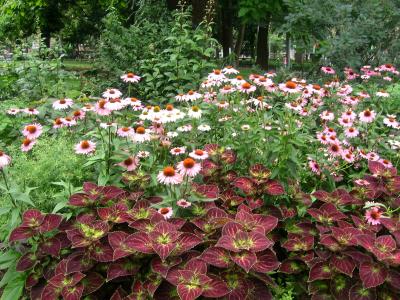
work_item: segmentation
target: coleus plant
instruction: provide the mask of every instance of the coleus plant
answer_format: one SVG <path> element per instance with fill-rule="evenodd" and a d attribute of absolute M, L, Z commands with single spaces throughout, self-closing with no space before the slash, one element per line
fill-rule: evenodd
<path fill-rule="evenodd" d="M 218 186 L 214 184 L 193 184 L 193 191 L 215 200 L 198 204 L 195 217 L 186 219 L 175 217 L 167 219 L 151 206 L 161 200 L 156 197 L 145 197 L 142 192 L 129 192 L 113 186 L 98 186 L 92 183 L 84 183 L 83 192 L 70 196 L 69 203 L 74 216 L 67 220 L 56 214 L 44 214 L 37 210 L 29 210 L 24 215 L 22 224 L 11 233 L 10 243 L 27 246 L 21 248 L 24 252 L 17 265 L 17 270 L 28 274 L 25 287 L 30 299 L 65 299 L 72 300 L 87 297 L 91 299 L 181 299 L 188 300 L 200 298 L 253 299 L 272 299 L 270 288 L 275 282 L 268 274 L 277 269 L 280 264 L 273 248 L 274 242 L 271 233 L 278 225 L 278 218 L 266 215 L 248 205 L 249 201 L 235 205 L 227 204 L 226 199 L 219 198 L 219 190 L 230 191 L 232 197 L 239 197 L 225 182 Z"/>
<path fill-rule="evenodd" d="M 373 175 L 365 175 L 363 179 L 355 181 L 355 188 L 349 192 L 339 189 L 332 192 L 318 191 L 313 194 L 316 200 L 307 211 L 309 219 L 300 218 L 297 224 L 286 224 L 287 238 L 281 245 L 287 252 L 287 257 L 280 266 L 280 271 L 295 276 L 300 280 L 305 272 L 309 272 L 304 286 L 308 284 L 308 293 L 315 299 L 378 299 L 397 299 L 400 292 L 400 245 L 399 234 L 400 224 L 399 215 L 395 213 L 399 206 L 397 200 L 400 192 L 399 177 L 394 168 L 388 168 L 377 162 L 369 162 L 369 169 Z M 372 223 L 364 214 L 364 204 L 366 200 L 373 201 L 368 205 L 379 211 L 376 218 Z"/>

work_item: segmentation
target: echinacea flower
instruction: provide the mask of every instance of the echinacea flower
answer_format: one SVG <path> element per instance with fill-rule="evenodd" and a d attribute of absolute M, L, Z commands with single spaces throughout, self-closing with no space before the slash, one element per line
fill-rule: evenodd
<path fill-rule="evenodd" d="M 149 133 L 149 130 L 141 126 L 137 127 L 134 134 L 132 134 L 132 139 L 133 141 L 138 143 L 142 143 L 146 141 L 150 141 L 151 137 Z"/>
<path fill-rule="evenodd" d="M 197 106 L 192 106 L 190 110 L 188 110 L 188 116 L 192 118 L 199 119 L 201 118 L 202 114 L 202 113 L 201 109 Z"/>
<path fill-rule="evenodd" d="M 103 92 L 102 96 L 107 99 L 112 99 L 121 98 L 119 97 L 123 94 L 117 89 L 111 88 L 108 89 L 107 88 L 105 92 Z"/>
<path fill-rule="evenodd" d="M 382 216 L 382 212 L 379 207 L 371 207 L 370 209 L 366 210 L 365 217 L 366 221 L 371 225 L 377 225 L 381 224 L 381 222 L 380 220 Z"/>
<path fill-rule="evenodd" d="M 78 124 L 77 123 L 76 120 L 70 117 L 66 117 L 64 118 L 60 118 L 60 119 L 63 124 L 64 125 L 68 127 L 74 126 Z"/>
<path fill-rule="evenodd" d="M 21 146 L 21 151 L 23 152 L 27 152 L 31 150 L 36 143 L 36 140 L 32 140 L 27 138 L 25 138 L 22 143 Z"/>
<path fill-rule="evenodd" d="M 109 122 L 106 123 L 102 122 L 99 126 L 104 129 L 106 129 L 112 127 L 117 127 L 117 123 Z"/>
<path fill-rule="evenodd" d="M 387 92 L 382 90 L 377 92 L 376 91 L 376 96 L 379 97 L 381 97 L 386 98 L 390 96 L 391 95 Z"/>
<path fill-rule="evenodd" d="M 240 72 L 231 66 L 226 66 L 226 67 L 222 69 L 222 72 L 225 74 L 231 75 L 232 74 L 237 74 Z"/>
<path fill-rule="evenodd" d="M 83 120 L 85 118 L 86 114 L 87 113 L 83 110 L 77 110 L 73 112 L 73 119 L 76 120 Z"/>
<path fill-rule="evenodd" d="M 130 127 L 122 127 L 117 130 L 117 135 L 121 137 L 128 137 L 133 135 L 134 133 L 134 129 Z"/>
<path fill-rule="evenodd" d="M 399 124 L 397 120 L 396 121 L 396 116 L 394 115 L 388 115 L 388 116 L 384 118 L 383 122 L 386 126 L 394 128 L 399 128 Z"/>
<path fill-rule="evenodd" d="M 283 92 L 288 93 L 297 93 L 301 91 L 301 85 L 300 85 L 293 81 L 286 81 L 288 82 L 279 84 L 279 87 Z"/>
<path fill-rule="evenodd" d="M 199 93 L 195 91 L 190 90 L 185 96 L 184 95 L 186 101 L 194 101 L 198 100 L 202 98 L 202 94 Z"/>
<path fill-rule="evenodd" d="M 112 98 L 114 99 L 109 99 L 109 102 L 108 100 L 106 104 L 105 102 L 105 108 L 111 111 L 117 111 L 123 109 L 125 107 L 124 102 L 123 104 L 119 98 Z"/>
<path fill-rule="evenodd" d="M 0 169 L 2 169 L 7 166 L 11 163 L 11 157 L 6 154 L 2 151 L 0 149 Z"/>
<path fill-rule="evenodd" d="M 353 138 L 358 136 L 359 134 L 359 132 L 357 128 L 353 127 L 349 127 L 347 128 L 346 128 L 344 132 L 346 137 L 349 138 Z"/>
<path fill-rule="evenodd" d="M 392 168 L 393 166 L 393 165 L 389 160 L 381 158 L 380 160 L 379 158 L 379 162 L 385 166 L 387 168 Z"/>
<path fill-rule="evenodd" d="M 329 153 L 334 157 L 341 156 L 342 152 L 342 150 L 339 144 L 337 143 L 332 143 L 328 149 Z"/>
<path fill-rule="evenodd" d="M 78 154 L 82 154 L 86 155 L 90 154 L 94 152 L 96 148 L 96 144 L 93 142 L 89 140 L 84 140 L 75 145 L 75 152 Z"/>
<path fill-rule="evenodd" d="M 199 131 L 206 132 L 211 130 L 211 127 L 209 125 L 205 124 L 202 124 L 197 127 L 197 128 Z"/>
<path fill-rule="evenodd" d="M 16 108 L 12 108 L 7 110 L 7 114 L 11 115 L 15 115 L 19 113 L 21 110 Z"/>
<path fill-rule="evenodd" d="M 334 69 L 328 66 L 323 66 L 322 68 L 321 66 L 321 71 L 325 73 L 326 74 L 334 74 L 336 73 Z"/>
<path fill-rule="evenodd" d="M 312 172 L 318 175 L 321 174 L 321 170 L 319 165 L 316 161 L 312 160 L 309 160 L 308 164 Z"/>
<path fill-rule="evenodd" d="M 172 148 L 170 151 L 171 154 L 176 156 L 179 155 L 184 154 L 186 151 L 186 147 L 174 147 L 176 148 Z"/>
<path fill-rule="evenodd" d="M 39 113 L 39 111 L 37 109 L 33 108 L 26 108 L 22 110 L 24 111 L 23 112 L 29 115 L 38 115 Z"/>
<path fill-rule="evenodd" d="M 104 99 L 100 99 L 95 105 L 95 110 L 97 114 L 102 116 L 106 116 L 111 114 L 111 112 L 106 106 L 107 102 L 108 101 Z"/>
<path fill-rule="evenodd" d="M 135 74 L 130 72 L 130 73 L 125 74 L 120 77 L 124 82 L 129 83 L 136 83 L 140 81 L 141 77 Z"/>
<path fill-rule="evenodd" d="M 120 166 L 124 168 L 128 171 L 133 171 L 138 167 L 139 163 L 139 158 L 135 156 L 131 156 L 126 159 L 118 164 Z"/>
<path fill-rule="evenodd" d="M 90 111 L 94 111 L 95 109 L 95 107 L 91 104 L 88 103 L 86 104 L 82 107 L 82 110 L 86 112 Z"/>
<path fill-rule="evenodd" d="M 53 102 L 52 107 L 56 110 L 62 110 L 70 108 L 73 104 L 74 103 L 72 99 L 67 98 L 63 98 Z"/>
<path fill-rule="evenodd" d="M 359 117 L 360 121 L 366 123 L 370 123 L 375 119 L 376 115 L 376 113 L 372 110 L 367 109 L 359 113 Z"/>
<path fill-rule="evenodd" d="M 33 123 L 35 124 L 26 125 L 23 130 L 22 133 L 25 137 L 31 139 L 35 139 L 39 137 L 42 133 L 42 125 L 41 125 L 37 123 Z"/>
<path fill-rule="evenodd" d="M 255 91 L 256 89 L 256 87 L 247 82 L 245 82 L 239 86 L 238 89 L 240 91 L 244 93 L 249 94 Z"/>
<path fill-rule="evenodd" d="M 320 118 L 324 120 L 331 121 L 333 120 L 335 116 L 334 115 L 332 112 L 326 110 L 324 111 L 320 114 Z"/>
<path fill-rule="evenodd" d="M 168 185 L 175 185 L 180 184 L 183 180 L 183 178 L 181 174 L 177 172 L 176 171 L 173 166 L 168 166 L 158 173 L 157 178 L 158 182 Z"/>
<path fill-rule="evenodd" d="M 195 150 L 190 153 L 189 152 L 189 156 L 195 159 L 202 160 L 204 160 L 208 158 L 208 153 L 206 151 L 199 149 L 197 149 Z"/>
<path fill-rule="evenodd" d="M 60 119 L 62 118 L 56 118 L 53 122 L 53 128 L 56 129 L 60 128 L 65 126 L 62 120 Z"/>
<path fill-rule="evenodd" d="M 158 208 L 158 213 L 160 213 L 164 218 L 166 220 L 172 217 L 173 213 L 173 211 L 172 207 L 163 207 L 159 209 Z"/>
<path fill-rule="evenodd" d="M 194 159 L 190 158 L 186 158 L 186 159 L 178 163 L 177 168 L 180 174 L 183 176 L 195 177 L 201 170 L 201 164 L 197 163 Z"/>
<path fill-rule="evenodd" d="M 184 208 L 187 208 L 191 206 L 191 203 L 188 201 L 184 199 L 181 199 L 177 201 L 177 206 Z"/>

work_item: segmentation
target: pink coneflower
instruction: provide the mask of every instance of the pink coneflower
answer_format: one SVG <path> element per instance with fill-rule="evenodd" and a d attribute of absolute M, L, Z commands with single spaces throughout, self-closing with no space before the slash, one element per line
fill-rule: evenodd
<path fill-rule="evenodd" d="M 286 81 L 288 82 L 279 84 L 279 88 L 284 92 L 289 93 L 297 93 L 301 91 L 301 86 L 295 82 L 293 81 Z"/>
<path fill-rule="evenodd" d="M 237 74 L 240 72 L 231 66 L 225 66 L 227 67 L 223 68 L 222 72 L 225 74 L 231 75 L 232 74 Z"/>
<path fill-rule="evenodd" d="M 39 113 L 39 111 L 37 109 L 33 108 L 26 108 L 22 110 L 24 111 L 23 112 L 29 115 L 38 115 Z"/>
<path fill-rule="evenodd" d="M 372 152 L 367 153 L 365 158 L 371 161 L 377 161 L 381 158 L 380 157 L 377 153 L 370 151 Z"/>
<path fill-rule="evenodd" d="M 70 108 L 74 103 L 72 99 L 66 98 L 62 98 L 64 99 L 60 99 L 54 102 L 53 101 L 52 107 L 56 110 L 62 110 Z"/>
<path fill-rule="evenodd" d="M 341 126 L 346 127 L 351 127 L 353 124 L 352 120 L 346 117 L 341 117 L 337 119 L 339 120 L 338 121 Z"/>
<path fill-rule="evenodd" d="M 75 152 L 78 154 L 83 154 L 87 155 L 94 152 L 96 148 L 96 144 L 93 142 L 89 140 L 84 140 L 75 145 Z"/>
<path fill-rule="evenodd" d="M 166 220 L 172 217 L 173 213 L 173 211 L 172 207 L 163 207 L 159 209 L 158 208 L 158 213 L 160 213 L 164 218 Z"/>
<path fill-rule="evenodd" d="M 111 88 L 110 89 L 106 89 L 105 93 L 104 91 L 102 95 L 102 96 L 107 99 L 112 99 L 121 98 L 119 97 L 123 94 L 117 89 Z"/>
<path fill-rule="evenodd" d="M 91 104 L 85 104 L 82 108 L 82 109 L 84 112 L 93 111 L 95 110 L 95 107 Z"/>
<path fill-rule="evenodd" d="M 175 100 L 179 102 L 183 102 L 186 101 L 186 98 L 184 94 L 181 93 L 175 96 Z"/>
<path fill-rule="evenodd" d="M 181 126 L 176 129 L 177 131 L 182 132 L 190 132 L 193 128 L 194 127 L 190 124 L 186 124 L 186 125 Z"/>
<path fill-rule="evenodd" d="M 334 157 L 341 156 L 342 152 L 342 150 L 339 144 L 335 143 L 333 143 L 329 146 L 328 150 L 331 155 L 332 156 Z"/>
<path fill-rule="evenodd" d="M 197 163 L 196 162 L 194 159 L 190 158 L 186 158 L 186 159 L 178 163 L 177 168 L 181 175 L 184 176 L 195 177 L 201 170 L 201 164 Z"/>
<path fill-rule="evenodd" d="M 226 85 L 218 91 L 220 91 L 220 93 L 225 94 L 229 94 L 235 92 L 236 89 L 232 86 L 230 85 Z"/>
<path fill-rule="evenodd" d="M 145 127 L 140 126 L 136 128 L 135 132 L 132 136 L 132 140 L 135 142 L 140 143 L 142 143 L 146 141 L 150 141 L 151 137 L 149 133 L 149 130 L 144 128 Z"/>
<path fill-rule="evenodd" d="M 77 110 L 73 112 L 73 119 L 76 120 L 83 120 L 85 118 L 86 114 L 86 112 L 82 110 Z"/>
<path fill-rule="evenodd" d="M 376 113 L 374 111 L 367 109 L 359 113 L 359 117 L 360 121 L 366 123 L 370 123 L 375 119 L 376 115 Z"/>
<path fill-rule="evenodd" d="M 397 122 L 396 117 L 395 115 L 389 115 L 385 118 L 384 118 L 383 122 L 386 126 L 390 127 L 395 128 L 395 129 L 399 127 L 399 123 Z"/>
<path fill-rule="evenodd" d="M 358 179 L 354 181 L 356 185 L 363 186 L 367 186 L 371 184 L 366 180 L 362 179 Z"/>
<path fill-rule="evenodd" d="M 106 123 L 101 122 L 99 126 L 104 129 L 107 129 L 111 127 L 117 127 L 117 123 L 108 122 Z"/>
<path fill-rule="evenodd" d="M 368 92 L 364 91 L 362 91 L 358 93 L 358 96 L 364 99 L 370 98 L 370 94 L 369 96 Z"/>
<path fill-rule="evenodd" d="M 346 128 L 344 132 L 346 137 L 349 138 L 353 138 L 358 136 L 359 134 L 359 130 L 358 132 L 357 128 L 353 127 L 350 127 Z"/>
<path fill-rule="evenodd" d="M 382 216 L 382 212 L 379 207 L 372 207 L 366 211 L 365 216 L 366 221 L 371 225 L 378 225 L 381 223 L 380 220 Z"/>
<path fill-rule="evenodd" d="M 164 168 L 163 171 L 160 171 L 157 177 L 158 182 L 169 185 L 169 184 L 174 185 L 180 184 L 183 180 L 183 178 L 181 174 L 177 172 L 176 171 L 172 166 L 168 166 Z"/>
<path fill-rule="evenodd" d="M 129 83 L 136 83 L 140 81 L 141 77 L 136 75 L 133 73 L 129 73 L 125 74 L 120 77 L 124 82 Z"/>
<path fill-rule="evenodd" d="M 95 110 L 98 115 L 106 116 L 111 114 L 111 112 L 110 110 L 106 108 L 107 101 L 103 99 L 101 99 L 96 103 L 95 108 Z"/>
<path fill-rule="evenodd" d="M 226 80 L 226 78 L 224 74 L 218 69 L 214 69 L 213 72 L 208 75 L 208 80 L 211 81 L 221 82 Z"/>
<path fill-rule="evenodd" d="M 61 122 L 66 126 L 69 127 L 77 125 L 77 124 L 76 120 L 70 117 L 66 117 L 64 118 L 60 118 Z"/>
<path fill-rule="evenodd" d="M 177 156 L 185 153 L 186 151 L 186 147 L 174 147 L 176 148 L 172 148 L 170 151 L 171 154 Z"/>
<path fill-rule="evenodd" d="M 355 161 L 355 157 L 354 153 L 350 150 L 348 149 L 344 149 L 346 150 L 343 150 L 341 155 L 343 160 L 347 161 L 347 162 L 351 163 Z"/>
<path fill-rule="evenodd" d="M 185 208 L 187 208 L 191 206 L 191 203 L 184 199 L 181 199 L 177 201 L 177 205 L 180 207 Z"/>
<path fill-rule="evenodd" d="M 217 103 L 216 104 L 218 108 L 223 109 L 229 107 L 229 103 L 226 101 L 222 100 Z"/>
<path fill-rule="evenodd" d="M 190 153 L 189 152 L 189 156 L 195 159 L 202 160 L 204 160 L 208 158 L 208 153 L 206 151 L 198 149 L 195 150 Z"/>
<path fill-rule="evenodd" d="M 320 118 L 324 120 L 331 121 L 333 120 L 335 116 L 334 115 L 332 112 L 326 110 L 324 111 L 320 114 Z"/>
<path fill-rule="evenodd" d="M 334 69 L 328 66 L 323 66 L 322 68 L 321 66 L 321 71 L 325 73 L 326 74 L 334 74 L 336 73 Z"/>
<path fill-rule="evenodd" d="M 128 171 L 133 171 L 138 167 L 139 163 L 139 158 L 135 156 L 131 156 L 126 159 L 118 164 L 120 166 L 124 168 Z"/>
<path fill-rule="evenodd" d="M 309 166 L 312 172 L 317 174 L 319 175 L 321 174 L 321 170 L 319 164 L 315 161 L 314 160 L 310 160 L 308 163 Z"/>
<path fill-rule="evenodd" d="M 199 93 L 195 91 L 190 90 L 186 95 L 184 95 L 186 101 L 195 101 L 201 99 L 203 97 L 202 94 Z"/>
<path fill-rule="evenodd" d="M 61 118 L 56 118 L 53 122 L 53 128 L 56 129 L 61 128 L 65 126 Z"/>
<path fill-rule="evenodd" d="M 11 163 L 11 157 L 6 154 L 2 151 L 0 149 L 0 169 L 2 169 L 7 166 Z"/>
<path fill-rule="evenodd" d="M 242 76 L 238 75 L 239 76 L 235 76 L 237 77 L 233 79 L 230 79 L 230 83 L 236 87 L 238 87 L 245 83 L 246 83 L 246 79 L 245 81 Z"/>
<path fill-rule="evenodd" d="M 35 139 L 39 137 L 42 133 L 42 125 L 38 124 L 39 123 L 35 123 L 33 124 L 32 124 L 25 126 L 22 132 L 23 135 L 27 138 L 31 139 Z"/>
<path fill-rule="evenodd" d="M 382 90 L 380 92 L 379 90 L 376 94 L 377 97 L 381 97 L 386 98 L 390 96 L 391 95 L 387 92 Z"/>
<path fill-rule="evenodd" d="M 319 132 L 318 134 L 317 132 L 317 138 L 321 143 L 325 145 L 329 144 L 328 136 L 324 133 Z"/>
<path fill-rule="evenodd" d="M 345 111 L 347 112 L 342 113 L 341 117 L 344 118 L 348 118 L 354 121 L 355 120 L 357 115 L 350 109 L 350 110 Z"/>
<path fill-rule="evenodd" d="M 381 158 L 383 159 L 379 159 L 379 162 L 385 166 L 387 168 L 392 168 L 393 166 L 393 165 L 389 160 L 385 159 Z"/>
<path fill-rule="evenodd" d="M 134 111 L 137 111 L 143 109 L 143 107 L 142 103 L 139 99 L 132 97 L 130 98 L 126 98 L 121 102 L 126 106 L 131 106 Z"/>
<path fill-rule="evenodd" d="M 134 129 L 130 127 L 122 127 L 117 130 L 117 135 L 121 137 L 125 137 L 132 136 L 134 133 Z"/>
<path fill-rule="evenodd" d="M 188 116 L 195 119 L 200 119 L 202 115 L 202 110 L 197 106 L 192 106 L 190 110 L 188 110 Z"/>
<path fill-rule="evenodd" d="M 121 101 L 119 98 L 113 98 L 115 99 L 111 99 L 105 104 L 105 108 L 111 111 L 117 111 L 123 109 L 125 106 Z"/>
<path fill-rule="evenodd" d="M 246 82 L 242 84 L 238 87 L 238 90 L 244 93 L 249 94 L 255 91 L 256 89 L 256 87 L 247 82 Z"/>
<path fill-rule="evenodd" d="M 36 143 L 36 140 L 32 140 L 27 138 L 25 139 L 24 139 L 21 145 L 21 151 L 26 152 L 30 151 Z"/>
<path fill-rule="evenodd" d="M 21 110 L 16 108 L 12 108 L 8 110 L 7 109 L 7 114 L 11 115 L 15 115 L 19 113 Z"/>

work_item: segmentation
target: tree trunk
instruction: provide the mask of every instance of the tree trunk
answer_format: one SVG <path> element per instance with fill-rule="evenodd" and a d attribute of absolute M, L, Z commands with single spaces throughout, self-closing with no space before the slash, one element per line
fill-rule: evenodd
<path fill-rule="evenodd" d="M 230 54 L 232 50 L 233 46 L 233 19 L 232 4 L 232 0 L 227 0 L 226 3 L 224 1 L 221 11 L 221 42 L 223 50 L 223 57 L 228 57 Z"/>
<path fill-rule="evenodd" d="M 180 1 L 176 0 L 167 0 L 166 3 L 167 1 L 167 6 L 169 10 L 174 10 L 178 8 L 178 2 Z"/>
<path fill-rule="evenodd" d="M 235 63 L 237 67 L 239 64 L 239 60 L 240 56 L 245 33 L 246 25 L 245 23 L 241 24 L 241 25 L 238 38 L 236 42 L 235 49 L 235 53 L 236 59 Z"/>
<path fill-rule="evenodd" d="M 192 7 L 192 26 L 195 28 L 203 21 L 206 13 L 206 10 L 207 0 L 193 0 L 191 1 Z"/>
<path fill-rule="evenodd" d="M 267 15 L 265 24 L 259 25 L 258 30 L 257 39 L 256 60 L 256 64 L 260 66 L 262 69 L 267 70 L 269 69 L 269 30 L 271 19 L 271 14 L 268 13 Z"/>

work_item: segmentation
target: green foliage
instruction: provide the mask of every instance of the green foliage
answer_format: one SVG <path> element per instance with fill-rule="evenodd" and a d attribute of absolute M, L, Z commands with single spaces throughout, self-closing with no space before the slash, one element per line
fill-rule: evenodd
<path fill-rule="evenodd" d="M 73 185 L 84 181 L 91 178 L 90 170 L 86 171 L 83 167 L 83 158 L 75 154 L 73 148 L 75 141 L 68 136 L 59 135 L 58 137 L 44 137 L 39 140 L 32 151 L 28 153 L 22 153 L 18 147 L 9 152 L 13 158 L 13 165 L 9 172 L 10 177 L 15 181 L 16 185 L 24 187 L 37 187 L 31 193 L 31 198 L 36 207 L 39 207 L 47 211 L 51 211 L 57 203 L 54 195 L 59 198 L 57 194 L 62 191 L 62 187 L 53 183 L 62 181 Z M 10 201 L 5 194 L 0 199 L 0 203 L 7 203 Z"/>
<path fill-rule="evenodd" d="M 156 21 L 145 18 L 126 28 L 116 18 L 115 14 L 109 15 L 105 22 L 105 30 L 102 36 L 99 51 L 100 58 L 102 63 L 108 71 L 112 71 L 112 77 L 115 78 L 115 74 L 120 75 L 124 72 L 131 71 L 143 76 L 143 81 L 140 85 L 139 96 L 145 96 L 150 99 L 174 96 L 179 91 L 191 89 L 195 87 L 194 83 L 202 78 L 208 70 L 215 67 L 214 60 L 216 41 L 210 37 L 211 28 L 204 23 L 193 29 L 191 25 L 190 13 L 186 11 L 177 11 L 171 16 L 163 14 Z"/>

